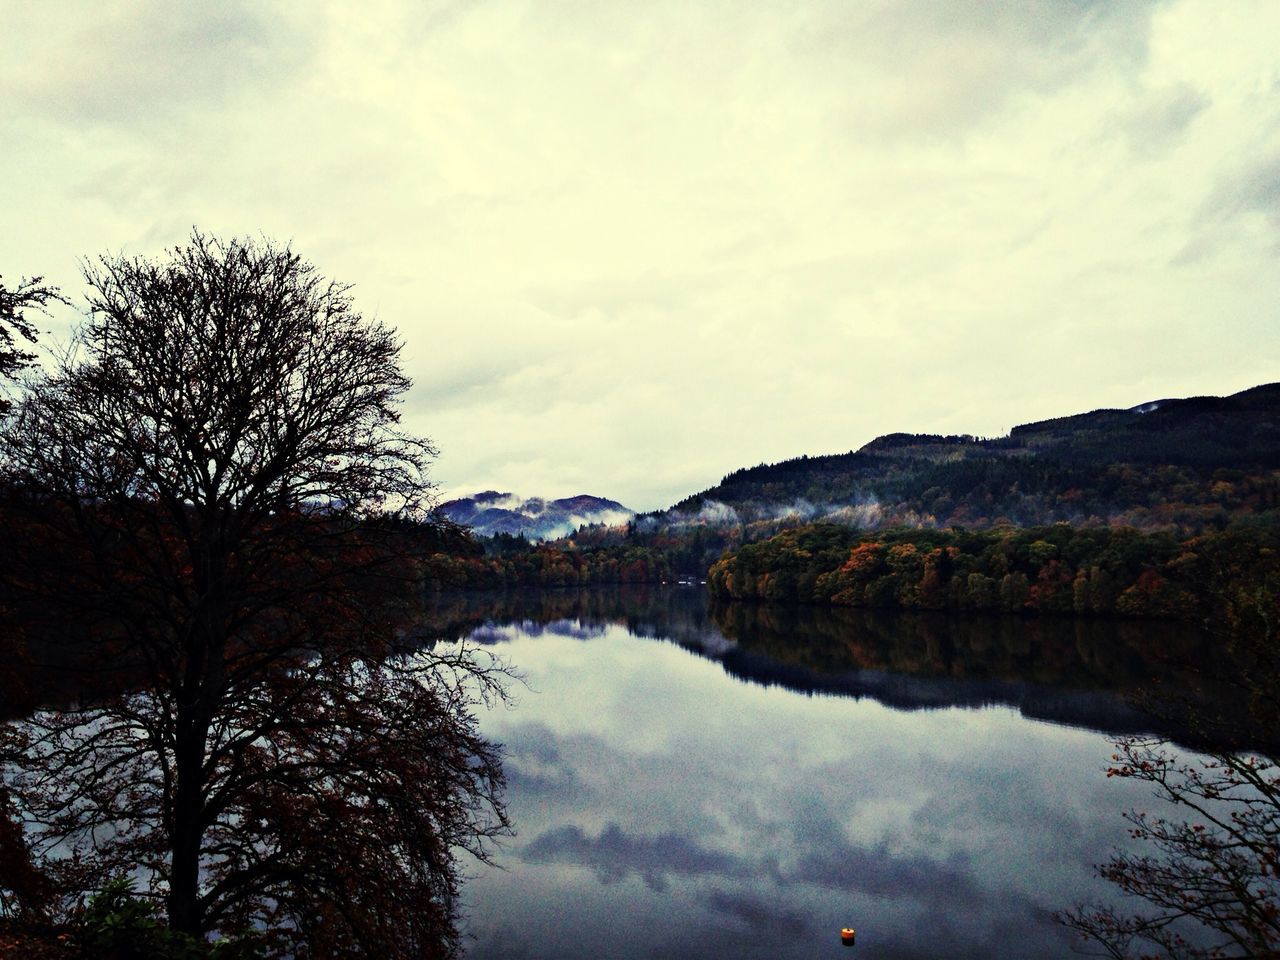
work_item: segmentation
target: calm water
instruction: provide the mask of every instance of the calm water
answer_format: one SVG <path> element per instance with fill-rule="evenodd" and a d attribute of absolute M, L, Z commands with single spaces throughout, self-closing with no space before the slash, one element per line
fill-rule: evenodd
<path fill-rule="evenodd" d="M 1144 651 L 1191 642 L 1169 627 L 880 617 L 825 611 L 707 610 L 700 590 L 675 589 L 501 601 L 481 611 L 447 610 L 473 640 L 490 645 L 526 677 L 512 704 L 486 713 L 482 727 L 505 747 L 509 807 L 519 835 L 505 843 L 494 867 L 474 864 L 465 891 L 471 958 L 792 957 L 1071 957 L 1073 944 L 1048 916 L 1055 909 L 1112 895 L 1092 867 L 1127 842 L 1121 811 L 1148 803 L 1145 787 L 1103 776 L 1112 734 L 1149 725 L 1123 702 L 1124 691 L 1147 677 Z M 859 931 L 853 952 L 838 943 L 842 925 Z"/>

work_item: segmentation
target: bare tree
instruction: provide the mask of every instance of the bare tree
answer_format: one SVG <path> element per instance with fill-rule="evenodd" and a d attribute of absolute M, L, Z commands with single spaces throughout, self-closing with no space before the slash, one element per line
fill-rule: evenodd
<path fill-rule="evenodd" d="M 0 782 L 0 916 L 39 914 L 45 888 L 44 879 L 31 863 L 29 847 L 20 824 L 14 820 L 10 792 Z M 20 339 L 32 344 L 37 340 L 37 328 L 26 316 L 26 310 L 43 311 L 49 302 L 63 300 L 55 288 L 45 285 L 40 277 L 21 280 L 15 288 L 9 289 L 0 276 L 0 380 L 11 379 L 34 363 L 37 355 L 20 347 Z M 23 649 L 0 593 L 0 710 L 25 700 L 25 691 L 17 664 L 22 660 Z M 0 394 L 0 417 L 11 408 L 10 400 Z"/>
<path fill-rule="evenodd" d="M 114 696 L 76 709 L 41 712 L 17 730 L 23 742 L 10 750 L 11 784 L 25 818 L 39 830 L 36 851 L 71 898 L 139 867 L 164 901 L 170 928 L 195 935 L 265 924 L 314 956 L 436 956 L 454 952 L 458 848 L 486 856 L 487 840 L 507 829 L 498 754 L 477 733 L 472 710 L 477 698 L 501 695 L 502 671 L 473 653 L 435 650 L 413 635 L 417 533 L 431 520 L 430 445 L 400 430 L 397 405 L 408 387 L 393 332 L 355 311 L 346 287 L 326 280 L 291 250 L 266 242 L 214 239 L 198 233 L 163 260 L 105 258 L 85 268 L 91 315 L 59 369 L 29 387 L 1 442 L 10 500 L 29 553 L 13 566 L 14 590 L 58 620 L 39 629 L 74 638 L 99 666 L 115 671 Z"/>
<path fill-rule="evenodd" d="M 46 285 L 41 277 L 37 277 L 20 281 L 16 288 L 8 289 L 0 276 L 0 378 L 10 378 L 34 363 L 37 355 L 21 347 L 20 340 L 33 344 L 37 341 L 37 331 L 34 325 L 26 316 L 26 310 L 43 311 L 50 302 L 63 300 L 56 288 Z M 0 396 L 0 414 L 9 408 L 8 401 Z"/>

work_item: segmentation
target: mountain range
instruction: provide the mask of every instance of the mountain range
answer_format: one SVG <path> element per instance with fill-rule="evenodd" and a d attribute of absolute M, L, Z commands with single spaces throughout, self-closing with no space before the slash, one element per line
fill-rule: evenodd
<path fill-rule="evenodd" d="M 583 526 L 597 525 L 616 526 L 627 523 L 634 515 L 633 511 L 615 501 L 584 494 L 567 498 L 548 500 L 538 497 L 522 498 L 511 493 L 486 491 L 468 497 L 450 500 L 440 506 L 438 510 L 453 522 L 469 527 L 475 535 L 489 537 L 499 534 L 522 536 L 530 540 L 543 540 L 567 536 Z"/>

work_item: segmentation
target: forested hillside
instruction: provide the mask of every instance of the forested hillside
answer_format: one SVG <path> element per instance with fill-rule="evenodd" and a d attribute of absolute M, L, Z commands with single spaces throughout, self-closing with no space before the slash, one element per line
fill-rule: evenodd
<path fill-rule="evenodd" d="M 1168 528 L 1195 531 L 1223 526 L 1232 519 L 1280 508 L 1280 384 L 1268 384 L 1230 396 L 1157 401 L 1126 410 L 1104 410 L 1019 426 L 1001 438 L 890 434 L 846 454 L 803 458 L 734 471 L 717 485 L 637 522 L 642 530 L 737 521 L 743 525 L 823 519 L 864 528 L 978 526 L 1009 522 L 1019 525 L 1123 523 L 1145 529 Z"/>

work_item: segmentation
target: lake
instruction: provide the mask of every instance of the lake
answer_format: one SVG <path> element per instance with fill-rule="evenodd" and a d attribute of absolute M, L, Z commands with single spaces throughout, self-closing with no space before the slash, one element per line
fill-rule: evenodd
<path fill-rule="evenodd" d="M 1113 735 L 1154 728 L 1125 698 L 1150 681 L 1163 652 L 1194 657 L 1195 635 L 1175 625 L 874 615 L 865 612 L 734 607 L 710 610 L 701 589 L 657 587 L 626 592 L 507 597 L 479 607 L 458 599 L 440 615 L 471 642 L 484 644 L 524 675 L 511 703 L 485 712 L 481 728 L 504 746 L 509 808 L 518 835 L 504 842 L 493 866 L 470 862 L 464 892 L 470 958 L 869 957 L 1027 958 L 1072 956 L 1074 944 L 1050 913 L 1082 901 L 1115 899 L 1092 867 L 1129 842 L 1121 812 L 1149 802 L 1147 786 L 1104 776 Z M 841 947 L 840 928 L 857 928 L 856 947 Z"/>

